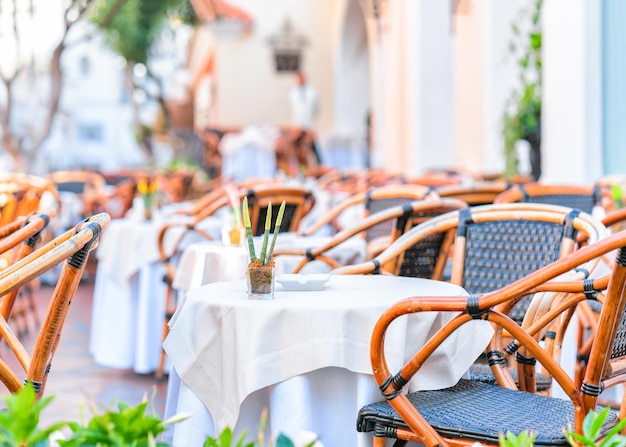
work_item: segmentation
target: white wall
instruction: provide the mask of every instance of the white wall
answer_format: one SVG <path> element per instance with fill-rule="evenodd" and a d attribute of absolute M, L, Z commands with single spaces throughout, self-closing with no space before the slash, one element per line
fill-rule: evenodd
<path fill-rule="evenodd" d="M 335 101 L 334 114 L 335 120 L 334 133 L 364 136 L 367 111 L 371 108 L 369 65 L 367 33 L 363 11 L 358 0 L 348 0 L 342 12 L 341 29 L 337 38 L 334 57 L 334 91 Z"/>
<path fill-rule="evenodd" d="M 596 180 L 601 175 L 601 144 L 600 69 L 600 0 L 545 0 L 543 15 L 543 51 L 544 75 L 542 155 L 543 182 L 585 183 Z"/>
<path fill-rule="evenodd" d="M 503 172 L 505 163 L 502 130 L 502 119 L 506 102 L 510 95 L 511 90 L 516 86 L 519 75 L 517 61 L 508 49 L 512 36 L 512 24 L 521 9 L 529 5 L 529 0 L 509 0 L 504 2 L 497 0 L 487 0 L 483 9 L 483 24 L 484 28 L 483 41 L 483 119 L 483 153 L 481 169 L 487 172 Z"/>
<path fill-rule="evenodd" d="M 376 163 L 390 171 L 414 176 L 431 167 L 448 166 L 454 162 L 453 96 L 451 15 L 449 2 L 416 2 L 409 0 L 397 0 L 389 3 L 389 12 L 383 27 L 382 44 L 379 57 L 380 78 L 375 87 L 383 91 L 379 93 L 382 106 L 375 103 L 377 143 Z"/>
<path fill-rule="evenodd" d="M 64 54 L 63 63 L 65 74 L 65 85 L 53 132 L 42 149 L 42 154 L 50 167 L 59 169 L 89 167 L 107 170 L 114 170 L 123 167 L 142 165 L 144 158 L 134 138 L 133 120 L 129 100 L 123 101 L 123 97 L 126 93 L 123 71 L 123 61 L 99 40 L 95 39 L 88 43 L 68 48 Z M 85 125 L 101 128 L 101 139 L 82 139 L 78 128 Z M 89 69 L 86 73 L 81 70 L 81 61 L 84 57 L 88 61 Z"/>
<path fill-rule="evenodd" d="M 287 0 L 275 0 L 271 2 L 261 2 L 257 0 L 232 0 L 232 4 L 244 9 L 252 16 L 253 24 L 249 32 L 236 38 L 220 40 L 217 55 L 217 67 L 216 86 L 218 106 L 216 120 L 225 125 L 245 126 L 251 124 L 288 124 L 290 120 L 290 108 L 288 102 L 288 91 L 296 83 L 294 75 L 275 73 L 272 49 L 267 41 L 271 36 L 280 32 L 285 19 L 289 18 L 296 32 L 305 36 L 309 44 L 303 49 L 304 60 L 303 67 L 309 81 L 318 91 L 320 98 L 320 114 L 317 127 L 322 131 L 331 129 L 334 125 L 332 50 L 338 17 L 332 16 L 335 11 L 333 0 L 300 0 L 296 2 Z"/>

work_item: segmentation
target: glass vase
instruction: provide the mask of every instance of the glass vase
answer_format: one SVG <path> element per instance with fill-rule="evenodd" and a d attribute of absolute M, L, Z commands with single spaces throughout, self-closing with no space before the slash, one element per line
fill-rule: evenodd
<path fill-rule="evenodd" d="M 249 265 L 246 272 L 247 286 L 247 290 L 249 299 L 274 299 L 275 277 L 275 267 L 272 265 L 251 266 Z"/>

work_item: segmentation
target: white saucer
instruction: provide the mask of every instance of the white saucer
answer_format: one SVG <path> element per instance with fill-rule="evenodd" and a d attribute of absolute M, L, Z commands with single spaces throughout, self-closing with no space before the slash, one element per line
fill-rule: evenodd
<path fill-rule="evenodd" d="M 275 280 L 282 285 L 285 290 L 292 291 L 317 291 L 322 290 L 324 286 L 330 279 L 330 274 L 281 274 Z"/>

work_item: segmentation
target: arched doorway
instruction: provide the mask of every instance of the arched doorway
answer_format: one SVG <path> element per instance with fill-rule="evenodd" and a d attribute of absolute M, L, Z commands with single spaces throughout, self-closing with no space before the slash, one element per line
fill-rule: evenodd
<path fill-rule="evenodd" d="M 358 152 L 352 158 L 356 164 L 367 165 L 368 148 L 367 143 L 369 132 L 368 117 L 371 109 L 370 92 L 370 65 L 368 50 L 368 42 L 365 18 L 359 0 L 346 0 L 344 14 L 342 18 L 336 54 L 335 73 L 334 114 L 334 129 L 332 137 L 338 144 L 341 140 L 344 145 L 349 144 L 351 150 Z"/>

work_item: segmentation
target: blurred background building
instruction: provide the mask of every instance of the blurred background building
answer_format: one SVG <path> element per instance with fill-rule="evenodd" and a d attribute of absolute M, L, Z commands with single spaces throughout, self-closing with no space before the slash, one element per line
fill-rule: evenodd
<path fill-rule="evenodd" d="M 125 61 L 108 46 L 87 18 L 71 30 L 72 35 L 90 35 L 63 51 L 63 91 L 51 130 L 32 168 L 36 170 L 87 167 L 107 170 L 146 163 L 145 140 L 159 163 L 168 163 L 180 150 L 196 160 L 207 128 L 225 132 L 252 126 L 290 126 L 289 89 L 296 83 L 294 72 L 300 69 L 319 93 L 320 111 L 315 132 L 324 161 L 332 164 L 376 167 L 415 176 L 430 169 L 455 167 L 476 172 L 497 173 L 506 170 L 504 115 L 520 105 L 510 100 L 529 83 L 537 87 L 539 112 L 535 135 L 541 139 L 541 180 L 583 182 L 626 170 L 626 153 L 623 149 L 626 83 L 621 55 L 626 34 L 619 25 L 626 16 L 626 5 L 619 0 L 306 0 L 296 2 L 285 0 L 188 0 L 199 22 L 192 26 L 170 18 L 152 48 L 147 64 L 133 67 L 134 89 L 128 90 Z M 33 2 L 40 25 L 34 28 L 29 50 L 32 58 L 49 51 L 62 34 L 61 0 Z M 15 121 L 24 116 L 23 135 L 28 135 L 28 119 L 38 106 L 36 93 L 50 88 L 50 84 L 33 84 L 25 69 L 14 82 L 22 84 Z M 174 132 L 166 135 L 159 127 L 160 116 L 148 72 L 158 74 Z M 539 44 L 540 72 L 534 75 L 524 63 L 524 45 Z M 517 146 L 522 152 L 519 170 L 530 172 L 529 157 L 523 153 L 526 146 Z M 137 134 L 137 119 L 149 132 L 147 141 Z M 8 34 L 4 31 L 0 44 L 9 45 Z M 49 67 L 34 64 L 32 70 L 46 71 Z M 533 16 L 539 13 L 538 27 L 532 25 Z"/>

